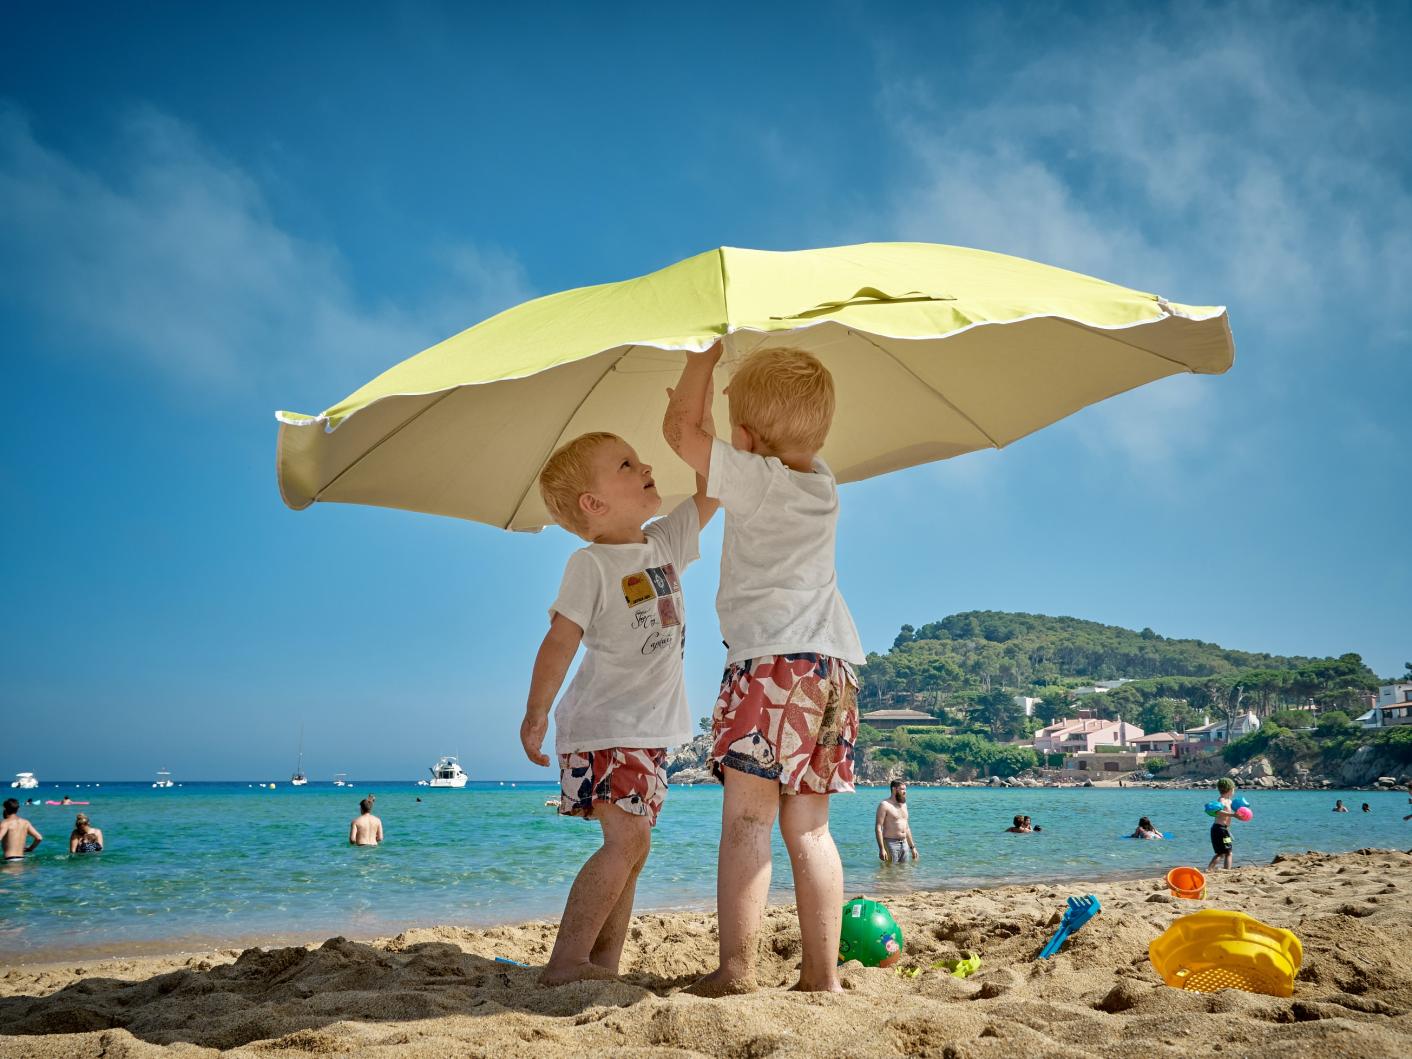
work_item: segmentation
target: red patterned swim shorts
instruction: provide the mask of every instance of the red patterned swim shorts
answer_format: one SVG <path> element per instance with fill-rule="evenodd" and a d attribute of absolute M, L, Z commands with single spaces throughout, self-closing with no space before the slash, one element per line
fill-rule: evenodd
<path fill-rule="evenodd" d="M 608 802 L 629 813 L 647 817 L 650 827 L 655 825 L 668 789 L 665 749 L 611 748 L 558 755 L 561 768 L 561 794 L 559 811 L 561 815 L 592 817 L 594 803 Z"/>
<path fill-rule="evenodd" d="M 726 767 L 779 782 L 785 793 L 838 793 L 854 791 L 854 747 L 858 724 L 856 698 L 857 682 L 850 666 L 841 659 L 816 654 L 790 654 L 755 658 L 726 667 L 712 722 L 712 771 L 723 781 Z"/>

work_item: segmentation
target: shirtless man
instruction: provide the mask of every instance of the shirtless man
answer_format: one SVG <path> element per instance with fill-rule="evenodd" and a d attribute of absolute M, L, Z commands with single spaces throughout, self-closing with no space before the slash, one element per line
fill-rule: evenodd
<path fill-rule="evenodd" d="M 383 829 L 381 819 L 372 814 L 373 801 L 371 795 L 360 802 L 360 815 L 351 822 L 349 840 L 350 844 L 360 846 L 375 846 L 380 844 L 383 839 Z"/>
<path fill-rule="evenodd" d="M 18 815 L 20 806 L 16 799 L 10 798 L 3 803 L 3 820 L 0 824 L 0 847 L 3 851 L 4 864 L 22 862 L 25 855 L 32 852 L 42 841 L 43 837 L 30 822 Z M 26 847 L 26 839 L 33 837 L 33 843 Z"/>
<path fill-rule="evenodd" d="M 880 860 L 884 862 L 900 862 L 906 859 L 909 848 L 913 861 L 919 856 L 909 825 L 909 812 L 906 804 L 907 786 L 903 780 L 893 780 L 890 785 L 890 797 L 879 804 L 875 817 L 875 835 L 877 840 Z"/>

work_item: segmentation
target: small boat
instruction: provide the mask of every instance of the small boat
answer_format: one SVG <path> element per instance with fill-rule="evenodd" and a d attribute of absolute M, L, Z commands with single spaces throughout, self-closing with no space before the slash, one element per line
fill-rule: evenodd
<path fill-rule="evenodd" d="M 440 788 L 463 788 L 468 780 L 468 775 L 464 772 L 455 756 L 444 756 L 430 770 L 433 776 L 428 786 Z"/>
<path fill-rule="evenodd" d="M 302 768 L 302 747 L 304 731 L 302 724 L 301 726 L 298 753 L 298 757 L 296 769 L 290 779 L 290 783 L 295 786 L 300 786 L 307 785 L 308 780 Z"/>
<path fill-rule="evenodd" d="M 19 772 L 11 783 L 9 787 L 20 789 L 35 789 L 39 787 L 39 782 L 33 773 L 29 772 Z"/>
<path fill-rule="evenodd" d="M 354 784 L 347 780 L 347 773 L 341 773 L 334 774 L 333 785 L 337 787 L 350 787 Z"/>
<path fill-rule="evenodd" d="M 155 782 L 152 783 L 152 788 L 171 788 L 175 786 L 169 771 L 165 770 L 160 770 L 157 774 Z"/>

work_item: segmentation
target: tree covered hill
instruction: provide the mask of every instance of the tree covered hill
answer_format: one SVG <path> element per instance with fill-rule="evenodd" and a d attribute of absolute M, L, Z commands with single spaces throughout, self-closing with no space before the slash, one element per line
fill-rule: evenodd
<path fill-rule="evenodd" d="M 1127 678 L 1137 681 L 1092 703 L 1106 713 L 1123 714 L 1155 699 L 1179 700 L 1192 708 L 1227 712 L 1239 707 L 1260 713 L 1322 697 L 1341 708 L 1358 704 L 1358 695 L 1377 684 L 1377 678 L 1354 653 L 1332 660 L 1232 650 L 1196 639 L 1168 639 L 1147 628 L 1137 631 L 1075 618 L 992 611 L 970 611 L 915 628 L 905 624 L 887 655 L 871 654 L 862 673 L 864 703 L 869 707 L 904 704 L 925 709 L 966 706 L 1001 690 L 1037 695 L 1051 708 L 1062 707 L 1065 689 L 1094 681 Z"/>

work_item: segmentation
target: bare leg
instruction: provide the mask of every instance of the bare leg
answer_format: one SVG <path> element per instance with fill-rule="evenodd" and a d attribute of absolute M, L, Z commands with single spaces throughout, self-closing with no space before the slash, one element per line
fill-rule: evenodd
<path fill-rule="evenodd" d="M 636 883 L 650 851 L 651 832 L 645 818 L 623 813 L 630 818 L 641 822 L 647 831 L 642 857 L 632 866 L 620 896 L 600 931 L 589 956 L 590 962 L 609 971 L 616 976 L 619 972 L 620 959 L 631 918 L 635 895 Z"/>
<path fill-rule="evenodd" d="M 793 872 L 803 954 L 800 978 L 795 988 L 805 991 L 842 992 L 837 972 L 843 901 L 843 878 L 840 858 L 829 830 L 829 795 L 803 793 L 784 796 L 781 801 L 780 829 L 789 853 Z"/>
<path fill-rule="evenodd" d="M 593 811 L 603 830 L 604 844 L 586 861 L 571 889 L 551 956 L 540 976 L 541 984 L 556 985 L 585 978 L 611 978 L 616 973 L 591 960 L 591 954 L 601 947 L 606 948 L 602 936 L 630 881 L 635 887 L 636 874 L 645 860 L 650 846 L 650 830 L 645 818 L 630 814 L 608 803 L 595 803 Z M 619 938 L 615 951 L 620 953 L 623 941 Z M 626 914 L 620 926 L 626 928 Z"/>
<path fill-rule="evenodd" d="M 718 923 L 720 967 L 692 985 L 687 991 L 704 996 L 719 996 L 755 990 L 757 936 L 768 893 L 771 871 L 771 835 L 780 804 L 779 782 L 725 768 L 722 828 L 718 857 Z"/>

